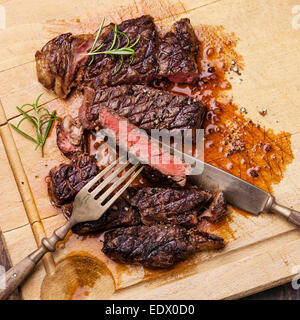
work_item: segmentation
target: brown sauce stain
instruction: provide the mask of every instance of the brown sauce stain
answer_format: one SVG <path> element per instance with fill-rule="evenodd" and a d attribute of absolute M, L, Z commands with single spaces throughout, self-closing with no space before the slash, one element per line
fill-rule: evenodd
<path fill-rule="evenodd" d="M 211 164 L 235 175 L 267 191 L 272 193 L 272 184 L 280 183 L 287 165 L 291 163 L 294 157 L 291 147 L 291 135 L 287 132 L 282 132 L 275 134 L 273 130 L 255 123 L 245 116 L 246 108 L 241 108 L 233 102 L 233 98 L 229 95 L 228 91 L 232 87 L 227 78 L 229 74 L 236 74 L 237 79 L 242 79 L 243 59 L 236 53 L 235 48 L 238 39 L 232 34 L 225 34 L 222 27 L 203 26 L 196 28 L 200 41 L 201 48 L 199 56 L 199 63 L 201 70 L 201 80 L 197 86 L 181 85 L 170 85 L 169 91 L 192 97 L 203 102 L 208 110 L 204 123 L 205 149 L 204 157 L 206 162 Z"/>
<path fill-rule="evenodd" d="M 71 295 L 71 299 L 69 300 L 83 300 L 87 298 L 85 297 L 88 297 L 92 288 L 88 286 L 84 286 L 82 287 L 77 287 Z"/>
<path fill-rule="evenodd" d="M 55 273 L 45 277 L 41 289 L 41 298 L 48 300 L 77 300 L 102 298 L 107 299 L 112 295 L 115 290 L 113 276 L 105 263 L 94 256 L 84 251 L 77 251 L 69 254 L 59 261 L 57 263 Z"/>
<path fill-rule="evenodd" d="M 56 246 L 58 249 L 62 249 L 66 248 L 66 244 L 69 240 L 72 235 L 72 231 L 70 230 L 67 234 L 64 240 L 60 241 L 56 244 Z"/>

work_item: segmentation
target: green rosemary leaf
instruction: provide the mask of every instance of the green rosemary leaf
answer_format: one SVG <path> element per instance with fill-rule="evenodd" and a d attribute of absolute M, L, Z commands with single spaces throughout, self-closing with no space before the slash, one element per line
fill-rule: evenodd
<path fill-rule="evenodd" d="M 114 75 L 119 72 L 122 67 L 124 63 L 123 55 L 130 55 L 130 64 L 132 63 L 135 55 L 135 50 L 133 49 L 137 44 L 140 40 L 140 34 L 134 43 L 130 46 L 130 40 L 127 34 L 121 31 L 118 31 L 116 23 L 112 28 L 113 32 L 113 39 L 111 45 L 109 49 L 104 51 L 100 51 L 104 44 L 102 43 L 99 47 L 95 48 L 98 41 L 103 28 L 104 18 L 100 27 L 98 31 L 93 45 L 90 52 L 86 54 L 92 57 L 90 61 L 89 66 L 93 63 L 96 55 L 105 54 L 109 55 L 113 60 L 115 55 L 120 56 L 121 62 L 116 71 L 111 75 Z M 125 46 L 121 47 L 121 40 L 119 36 L 120 34 L 126 38 L 127 42 Z"/>
<path fill-rule="evenodd" d="M 46 140 L 48 136 L 52 125 L 56 114 L 56 111 L 53 111 L 51 115 L 51 119 L 50 119 L 45 131 L 44 136 L 42 143 L 42 145 L 44 145 Z"/>
<path fill-rule="evenodd" d="M 43 94 L 44 93 L 40 94 L 36 100 L 35 104 L 33 106 L 35 113 L 38 114 L 38 104 L 40 99 Z"/>
<path fill-rule="evenodd" d="M 128 35 L 123 32 L 119 31 L 117 32 L 122 35 L 126 38 L 127 42 L 127 44 L 123 47 L 125 48 L 129 46 L 130 42 L 130 40 L 128 36 L 126 36 Z"/>
<path fill-rule="evenodd" d="M 41 113 L 39 112 L 44 110 L 44 111 L 47 113 L 45 114 L 50 116 L 50 113 L 47 108 L 40 106 L 42 107 L 39 107 L 37 112 L 39 113 Z"/>
<path fill-rule="evenodd" d="M 20 109 L 22 109 L 26 106 L 32 106 L 30 107 L 34 108 L 34 104 L 25 104 L 21 106 Z"/>
<path fill-rule="evenodd" d="M 94 51 L 96 45 L 99 39 L 99 37 L 102 31 L 105 20 L 105 18 L 103 18 L 102 21 L 101 25 L 98 31 L 94 42 L 90 51 L 90 53 Z M 90 62 L 88 65 L 89 67 L 92 64 L 95 58 L 93 55 Z"/>
<path fill-rule="evenodd" d="M 33 122 L 31 123 L 35 126 L 33 127 L 37 127 L 38 126 L 37 121 L 37 119 L 33 116 L 29 116 L 28 114 L 18 107 L 16 107 L 18 111 L 22 114 L 23 114 L 23 116 L 31 122 Z"/>
<path fill-rule="evenodd" d="M 60 119 L 56 117 L 52 117 L 52 115 L 50 118 L 44 121 L 42 121 L 40 125 L 41 125 L 42 128 L 45 124 L 54 120 L 58 120 Z"/>
<path fill-rule="evenodd" d="M 34 143 L 38 143 L 37 140 L 36 140 L 24 132 L 14 125 L 12 124 L 10 124 L 12 128 L 22 135 L 26 138 L 34 142 Z"/>
<path fill-rule="evenodd" d="M 23 117 L 19 122 L 17 126 L 11 124 L 11 127 L 23 136 L 36 144 L 35 149 L 36 151 L 40 146 L 43 147 L 48 136 L 52 125 L 55 119 L 61 119 L 56 116 L 56 111 L 53 111 L 51 114 L 47 108 L 42 106 L 38 107 L 38 105 L 41 95 L 40 95 L 36 100 L 35 104 L 31 105 L 32 104 L 26 104 L 21 107 L 22 108 L 16 107 L 17 109 Z M 35 127 L 36 138 L 29 135 L 23 131 L 18 128 L 26 119 Z M 25 111 L 21 109 L 25 106 L 32 106 L 34 110 Z M 47 123 L 47 126 L 43 134 L 43 128 Z M 30 112 L 35 112 L 35 116 L 28 113 Z M 42 110 L 45 113 L 40 114 Z M 43 149 L 42 154 L 43 156 Z"/>
<path fill-rule="evenodd" d="M 130 58 L 130 66 L 132 64 L 134 57 L 134 55 L 131 55 Z"/>
<path fill-rule="evenodd" d="M 115 23 L 115 26 L 113 30 L 114 34 L 114 36 L 112 44 L 109 50 L 107 51 L 111 51 L 114 47 L 117 39 L 117 26 Z"/>
<path fill-rule="evenodd" d="M 116 34 L 118 42 L 118 44 L 116 48 L 114 49 L 119 49 L 120 47 L 121 41 L 119 36 L 117 32 Z"/>
<path fill-rule="evenodd" d="M 99 54 L 104 53 L 104 54 L 115 55 L 129 55 L 134 54 L 134 50 L 128 48 L 125 50 L 117 49 L 109 51 L 99 52 Z"/>
<path fill-rule="evenodd" d="M 97 47 L 93 52 L 98 52 L 104 45 L 104 43 L 103 43 Z M 93 54 L 92 52 L 91 55 Z"/>
<path fill-rule="evenodd" d="M 36 106 L 37 107 L 40 99 L 43 94 L 44 93 L 41 93 L 36 100 L 35 104 Z"/>
<path fill-rule="evenodd" d="M 40 116 L 40 120 L 42 120 L 42 119 L 51 117 L 51 116 L 50 112 L 49 114 L 44 114 Z"/>
<path fill-rule="evenodd" d="M 122 55 L 121 58 L 121 62 L 116 71 L 112 74 L 113 76 L 119 72 L 122 67 L 124 59 Z"/>
<path fill-rule="evenodd" d="M 134 42 L 135 43 L 128 47 L 131 48 L 133 48 L 136 44 L 137 46 L 137 42 L 138 43 L 140 39 L 140 35 L 138 35 L 138 37 L 136 41 Z"/>
<path fill-rule="evenodd" d="M 17 126 L 17 128 L 19 128 L 21 124 L 25 119 L 26 121 L 26 118 L 22 118 L 19 122 Z"/>

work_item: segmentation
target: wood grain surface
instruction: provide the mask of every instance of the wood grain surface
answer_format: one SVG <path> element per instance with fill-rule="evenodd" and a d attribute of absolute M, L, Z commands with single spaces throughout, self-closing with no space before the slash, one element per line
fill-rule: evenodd
<path fill-rule="evenodd" d="M 62 0 L 12 0 L 0 2 L 6 9 L 7 19 L 6 29 L 0 31 L 0 41 L 6 45 L 0 47 L 0 97 L 3 107 L 0 111 L 0 131 L 7 155 L 0 147 L 0 177 L 6 177 L 6 188 L 2 183 L 0 197 L 1 201 L 0 224 L 3 228 L 6 243 L 14 264 L 35 248 L 44 234 L 50 235 L 54 229 L 65 221 L 61 213 L 50 205 L 44 180 L 50 168 L 63 160 L 55 144 L 55 130 L 52 131 L 45 147 L 45 158 L 39 151 L 34 153 L 32 144 L 16 133 L 10 131 L 8 125 L 19 120 L 15 106 L 33 102 L 39 93 L 44 92 L 41 102 L 51 109 L 63 113 L 67 110 L 72 113 L 77 110 L 72 99 L 62 101 L 38 83 L 35 71 L 34 52 L 56 35 L 69 31 L 76 33 L 94 31 L 98 26 L 100 17 L 106 16 L 108 20 L 119 22 L 124 19 L 148 13 L 153 15 L 157 23 L 163 27 L 169 26 L 177 19 L 188 16 L 194 26 L 201 24 L 222 25 L 228 33 L 234 32 L 239 39 L 237 50 L 244 57 L 245 67 L 242 83 L 232 83 L 232 94 L 236 103 L 247 108 L 248 117 L 277 132 L 290 131 L 294 160 L 288 167 L 280 184 L 273 186 L 274 194 L 279 202 L 300 210 L 300 124 L 299 93 L 300 30 L 293 28 L 292 23 L 293 16 L 292 9 L 297 3 L 292 0 L 282 1 L 268 0 L 264 1 L 228 0 L 207 1 L 173 0 L 119 0 L 112 2 L 93 0 L 86 2 L 74 0 L 71 7 Z M 83 266 L 91 259 L 99 266 L 106 265 L 101 269 L 111 298 L 120 299 L 229 299 L 243 297 L 288 282 L 298 271 L 294 268 L 300 265 L 300 232 L 282 218 L 267 214 L 256 217 L 242 215 L 232 208 L 226 231 L 227 248 L 220 252 L 201 253 L 173 269 L 165 272 L 151 272 L 142 268 L 116 264 L 102 254 L 100 245 L 94 241 L 86 241 L 74 236 L 62 244 L 53 256 L 57 272 L 50 267 L 55 265 L 49 258 L 44 264 L 48 272 L 46 277 L 45 268 L 40 264 L 37 271 L 21 288 L 24 299 L 40 299 L 51 279 L 62 281 L 60 265 L 70 265 L 75 272 L 67 273 L 72 277 L 75 273 L 77 286 Z M 52 290 L 51 295 L 68 298 L 79 297 L 73 292 L 66 292 L 68 286 L 61 282 L 61 290 Z M 86 298 L 103 298 L 100 283 L 96 282 L 89 287 L 90 294 Z M 258 113 L 262 106 L 268 108 L 268 116 L 262 118 Z M 30 132 L 31 126 L 24 124 L 24 130 Z M 22 199 L 25 207 L 19 207 Z M 79 288 L 84 287 L 86 283 L 80 283 Z"/>

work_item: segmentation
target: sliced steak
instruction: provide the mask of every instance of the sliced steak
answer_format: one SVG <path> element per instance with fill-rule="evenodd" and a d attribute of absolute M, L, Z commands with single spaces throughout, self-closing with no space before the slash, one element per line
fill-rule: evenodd
<path fill-rule="evenodd" d="M 80 111 L 80 119 L 86 129 L 93 129 L 99 125 L 99 110 L 103 105 L 113 110 L 119 115 L 128 119 L 133 124 L 150 133 L 151 129 L 165 129 L 169 130 L 180 129 L 189 129 L 200 128 L 205 114 L 205 108 L 202 103 L 188 97 L 173 94 L 149 87 L 140 85 L 122 85 L 122 86 L 103 88 L 99 87 L 96 91 L 90 88 L 85 88 L 84 93 L 85 98 Z"/>
<path fill-rule="evenodd" d="M 131 206 L 125 201 L 119 197 L 114 203 L 98 220 L 79 223 L 75 225 L 72 229 L 73 232 L 77 234 L 82 235 L 92 234 L 108 230 L 114 228 L 118 227 L 133 226 L 140 224 L 141 221 L 140 216 L 136 209 Z M 67 217 L 69 218 L 71 212 L 69 207 Z"/>
<path fill-rule="evenodd" d="M 88 182 L 97 174 L 99 170 L 93 157 L 85 154 L 77 157 L 72 160 L 71 164 L 62 164 L 50 170 L 49 175 L 47 178 L 48 190 L 49 195 L 51 201 L 54 205 L 59 206 L 73 201 L 76 195 L 84 185 Z"/>
<path fill-rule="evenodd" d="M 133 155 L 142 163 L 150 165 L 154 169 L 171 179 L 179 185 L 184 186 L 186 182 L 186 176 L 191 172 L 191 168 L 190 164 L 184 163 L 178 158 L 165 151 L 142 130 L 130 123 L 129 123 L 127 119 L 120 116 L 112 110 L 103 106 L 98 111 L 99 123 L 100 127 L 104 129 L 106 135 L 114 140 L 117 145 L 126 150 L 129 154 Z"/>
<path fill-rule="evenodd" d="M 189 230 L 179 226 L 168 226 L 154 225 L 152 226 L 137 226 L 126 228 L 119 228 L 113 231 L 108 231 L 104 237 L 104 244 L 102 250 L 106 255 L 112 259 L 122 263 L 140 264 L 146 267 L 153 268 L 169 268 L 177 262 L 184 260 L 197 251 L 209 249 L 218 249 L 224 247 L 224 242 L 222 238 L 207 233 L 199 232 L 191 229 Z"/>
<path fill-rule="evenodd" d="M 173 30 L 169 32 L 161 39 L 158 51 L 158 56 L 159 72 L 158 76 L 163 77 L 167 77 L 171 82 L 180 83 L 191 83 L 198 79 L 198 67 L 196 61 L 199 49 L 198 41 L 189 19 L 182 19 L 173 24 Z"/>
<path fill-rule="evenodd" d="M 64 98 L 69 94 L 72 88 L 78 86 L 82 79 L 85 69 L 85 65 L 89 58 L 85 55 L 90 50 L 94 40 L 94 36 L 89 34 L 74 36 L 70 33 L 66 33 L 56 37 L 50 41 L 39 51 L 37 51 L 35 55 L 38 80 L 48 89 L 53 90 L 59 97 Z"/>
<path fill-rule="evenodd" d="M 196 225 L 198 222 L 197 216 L 202 208 L 203 209 L 206 203 L 211 199 L 212 195 L 196 187 L 186 188 L 158 188 L 144 187 L 142 188 L 131 188 L 127 190 L 127 199 L 130 204 L 138 209 L 142 221 L 145 225 L 149 225 L 157 223 L 176 224 L 188 226 Z"/>
<path fill-rule="evenodd" d="M 57 127 L 56 125 L 57 143 L 58 147 L 63 154 L 68 158 L 72 158 L 81 154 L 85 152 L 85 142 L 84 131 L 82 126 L 79 122 L 74 119 L 69 115 L 68 115 L 61 120 L 63 121 L 58 122 Z"/>
<path fill-rule="evenodd" d="M 146 15 L 139 18 L 127 20 L 117 26 L 118 30 L 126 34 L 130 40 L 130 44 L 134 44 L 137 39 L 140 35 L 140 41 L 134 46 L 135 54 L 132 62 L 130 65 L 130 56 L 123 56 L 124 62 L 119 72 L 113 75 L 117 70 L 120 64 L 120 56 L 115 56 L 113 60 L 109 55 L 103 54 L 95 56 L 95 59 L 91 66 L 87 67 L 84 79 L 85 85 L 95 88 L 105 85 L 112 86 L 120 84 L 139 83 L 147 83 L 154 78 L 158 71 L 156 56 L 156 31 L 152 16 Z M 104 28 L 99 41 L 104 44 L 100 51 L 108 50 L 111 46 L 114 34 L 112 30 L 115 24 L 111 24 Z M 127 40 L 123 35 L 120 35 L 120 47 L 126 46 Z"/>
<path fill-rule="evenodd" d="M 126 34 L 133 45 L 140 36 L 138 43 L 134 47 L 135 53 L 132 63 L 130 55 L 123 55 L 124 60 L 122 66 L 117 73 L 121 60 L 120 55 L 111 56 L 107 54 L 94 55 L 94 61 L 89 65 L 91 57 L 87 56 L 93 45 L 97 33 L 74 36 L 70 33 L 63 34 L 49 41 L 35 56 L 38 79 L 45 87 L 52 90 L 60 97 L 64 98 L 70 93 L 71 89 L 82 84 L 96 89 L 102 86 L 113 86 L 123 84 L 148 84 L 164 77 L 175 83 L 192 83 L 198 76 L 198 70 L 196 60 L 199 47 L 194 31 L 188 19 L 182 19 L 174 24 L 172 30 L 160 40 L 157 34 L 155 25 L 151 16 L 146 15 L 141 17 L 124 21 L 117 26 L 118 30 Z M 111 24 L 103 28 L 96 47 L 101 44 L 101 52 L 110 49 L 113 42 L 114 34 L 112 28 L 115 24 Z M 121 48 L 127 44 L 127 39 L 123 34 L 119 34 Z"/>
<path fill-rule="evenodd" d="M 207 209 L 201 214 L 200 219 L 205 219 L 212 223 L 213 223 L 219 220 L 227 214 L 227 203 L 223 192 L 219 191 L 215 196 L 208 209 Z"/>

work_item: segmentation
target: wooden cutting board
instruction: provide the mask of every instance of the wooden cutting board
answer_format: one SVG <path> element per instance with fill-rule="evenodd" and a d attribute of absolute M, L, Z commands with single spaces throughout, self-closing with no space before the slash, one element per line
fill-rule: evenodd
<path fill-rule="evenodd" d="M 50 205 L 44 179 L 51 167 L 64 160 L 55 146 L 55 137 L 53 131 L 46 143 L 44 159 L 39 151 L 34 152 L 32 144 L 11 130 L 8 123 L 16 123 L 19 119 L 15 106 L 33 102 L 38 95 L 43 92 L 42 102 L 62 113 L 66 111 L 75 113 L 74 100 L 62 101 L 46 90 L 38 83 L 35 72 L 34 52 L 53 37 L 61 33 L 70 31 L 76 33 L 91 31 L 96 29 L 102 16 L 106 16 L 107 20 L 118 22 L 126 18 L 149 14 L 153 15 L 157 23 L 163 26 L 169 26 L 177 19 L 188 16 L 193 24 L 222 25 L 228 33 L 234 32 L 239 39 L 237 50 L 244 60 L 243 83 L 232 82 L 232 95 L 236 104 L 247 108 L 247 117 L 276 132 L 285 131 L 291 133 L 291 145 L 295 159 L 287 168 L 280 183 L 273 186 L 274 194 L 281 203 L 300 210 L 300 142 L 300 109 L 298 105 L 300 96 L 298 85 L 300 81 L 299 61 L 300 57 L 299 47 L 300 43 L 296 2 L 292 0 L 283 1 L 235 0 L 204 1 L 176 0 L 132 0 L 111 2 L 91 0 L 87 2 L 73 0 L 71 7 L 61 0 L 10 0 L 0 1 L 1 11 L 6 13 L 6 26 L 0 33 L 1 46 L 0 51 L 0 131 L 2 139 L 0 150 L 0 175 L 1 179 L 0 208 L 0 223 L 13 265 L 35 249 L 44 234 L 48 235 L 65 221 L 61 213 Z M 224 299 L 241 297 L 289 281 L 300 270 L 300 232 L 278 216 L 264 214 L 259 217 L 245 216 L 231 208 L 230 218 L 222 231 L 228 243 L 226 249 L 219 252 L 204 252 L 170 270 L 153 272 L 143 268 L 115 264 L 101 253 L 101 243 L 93 238 L 83 239 L 71 235 L 59 248 L 53 256 L 48 255 L 22 287 L 22 294 L 25 299 L 55 298 L 170 299 Z M 258 112 L 263 107 L 267 107 L 268 115 L 262 118 Z M 53 288 L 52 283 L 61 284 Z M 29 125 L 25 130 L 31 130 Z"/>

